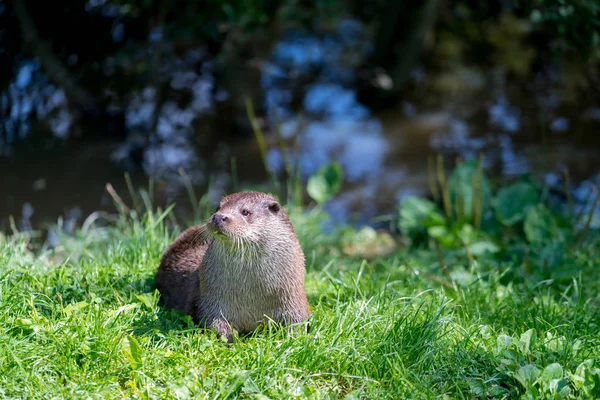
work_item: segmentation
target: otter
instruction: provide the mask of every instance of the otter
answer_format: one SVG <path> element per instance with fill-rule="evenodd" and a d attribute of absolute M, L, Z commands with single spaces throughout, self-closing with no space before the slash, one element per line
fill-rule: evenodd
<path fill-rule="evenodd" d="M 182 232 L 168 247 L 162 257 L 156 275 L 156 286 L 166 307 L 182 311 L 191 316 L 195 323 L 216 331 L 218 335 L 231 342 L 233 332 L 249 333 L 268 318 L 284 325 L 289 325 L 304 322 L 310 314 L 308 302 L 304 286 L 305 258 L 289 216 L 272 195 L 259 192 L 248 191 L 231 194 L 222 198 L 216 211 L 204 225 L 191 227 Z"/>

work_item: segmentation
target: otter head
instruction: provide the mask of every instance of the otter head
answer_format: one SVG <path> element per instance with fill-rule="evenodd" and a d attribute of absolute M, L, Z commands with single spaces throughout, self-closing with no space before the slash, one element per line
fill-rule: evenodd
<path fill-rule="evenodd" d="M 275 198 L 269 194 L 248 191 L 236 193 L 227 196 L 222 199 L 216 211 L 209 220 L 208 227 L 209 231 L 216 239 L 225 244 L 231 244 L 235 246 L 242 244 L 259 244 L 275 240 L 277 242 L 282 230 L 289 231 L 292 227 L 287 215 Z"/>

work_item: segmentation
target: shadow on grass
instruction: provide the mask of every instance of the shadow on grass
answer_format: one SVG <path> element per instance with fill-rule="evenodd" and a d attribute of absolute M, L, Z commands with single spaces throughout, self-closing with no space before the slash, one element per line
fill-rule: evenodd
<path fill-rule="evenodd" d="M 157 291 L 155 278 L 154 276 L 144 279 L 140 279 L 132 285 L 126 285 L 123 289 L 132 291 L 133 297 L 143 295 L 147 298 L 156 296 L 157 302 L 154 309 L 155 313 L 144 313 L 143 316 L 135 321 L 136 326 L 132 332 L 133 335 L 153 335 L 162 336 L 171 333 L 178 332 L 182 334 L 188 334 L 191 332 L 203 333 L 205 329 L 194 323 L 191 316 L 185 314 L 184 312 L 167 308 L 163 303 Z"/>

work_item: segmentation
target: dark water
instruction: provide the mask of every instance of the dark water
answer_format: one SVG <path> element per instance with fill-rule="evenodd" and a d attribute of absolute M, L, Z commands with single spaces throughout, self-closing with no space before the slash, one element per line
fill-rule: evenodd
<path fill-rule="evenodd" d="M 263 59 L 217 66 L 200 47 L 170 59 L 162 69 L 171 89 L 159 100 L 153 83 L 133 93 L 125 109 L 127 140 L 104 136 L 105 125 L 86 127 L 94 132 L 93 139 L 81 139 L 63 91 L 47 81 L 34 60 L 25 60 L 0 100 L 3 118 L 0 139 L 0 226 L 6 230 L 12 215 L 19 229 L 27 229 L 62 219 L 69 228 L 96 210 L 114 210 L 113 202 L 104 187 L 109 181 L 125 201 L 129 201 L 123 172 L 129 171 L 135 187 L 148 187 L 148 177 L 153 177 L 156 204 L 178 201 L 178 209 L 184 214 L 191 209 L 184 182 L 190 181 L 200 195 L 209 189 L 213 200 L 232 188 L 231 159 L 235 158 L 236 179 L 244 185 L 267 182 L 257 143 L 251 133 L 243 105 L 247 95 L 264 114 L 259 120 L 267 132 L 269 169 L 284 173 L 283 151 L 299 165 L 303 180 L 333 159 L 343 166 L 346 180 L 342 192 L 326 206 L 336 220 L 369 223 L 376 216 L 394 211 L 400 199 L 411 194 L 427 195 L 428 158 L 442 153 L 449 169 L 457 160 L 481 156 L 487 173 L 496 180 L 509 180 L 527 172 L 559 191 L 563 189 L 563 170 L 568 169 L 573 183 L 573 197 L 582 203 L 592 183 L 600 183 L 600 104 L 567 97 L 549 75 L 540 75 L 526 83 L 513 83 L 501 67 L 462 67 L 442 74 L 417 65 L 398 104 L 376 112 L 358 100 L 356 87 L 360 64 L 372 49 L 368 35 L 361 24 L 347 19 L 329 33 L 320 35 L 296 29 L 280 36 Z M 372 84 L 385 88 L 391 81 L 384 73 L 376 74 Z M 271 131 L 278 125 L 284 146 Z M 294 142 L 298 148 L 298 160 L 294 160 Z M 104 67 L 110 74 L 110 59 Z"/>

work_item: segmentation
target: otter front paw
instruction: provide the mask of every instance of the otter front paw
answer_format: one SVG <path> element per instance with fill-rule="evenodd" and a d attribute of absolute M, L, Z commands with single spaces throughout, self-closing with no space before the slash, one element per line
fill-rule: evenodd
<path fill-rule="evenodd" d="M 216 331 L 217 335 L 220 339 L 225 338 L 229 344 L 233 342 L 233 329 L 227 321 L 223 319 L 214 319 L 209 325 L 209 329 Z"/>

